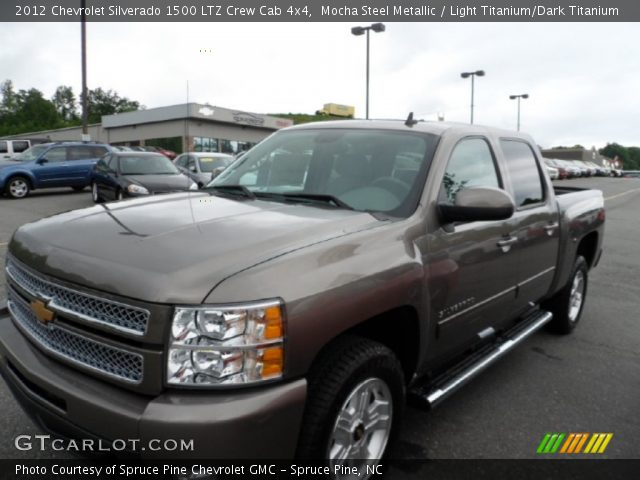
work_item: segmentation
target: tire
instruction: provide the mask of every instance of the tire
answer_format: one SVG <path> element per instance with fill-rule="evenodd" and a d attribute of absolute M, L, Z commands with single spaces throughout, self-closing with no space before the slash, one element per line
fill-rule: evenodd
<path fill-rule="evenodd" d="M 97 204 L 103 202 L 103 200 L 99 193 L 97 184 L 96 182 L 92 182 L 91 187 L 91 193 L 93 202 Z"/>
<path fill-rule="evenodd" d="M 125 198 L 124 197 L 123 193 L 121 189 L 118 189 L 117 193 L 116 194 L 116 199 L 117 201 L 121 201 Z"/>
<path fill-rule="evenodd" d="M 85 186 L 76 186 L 72 187 L 73 191 L 78 192 L 80 192 L 84 190 L 85 188 Z"/>
<path fill-rule="evenodd" d="M 555 333 L 562 334 L 569 334 L 575 329 L 581 317 L 586 298 L 588 282 L 588 265 L 584 257 L 579 255 L 575 260 L 571 275 L 568 282 L 564 288 L 543 304 L 543 308 L 545 308 L 553 313 L 553 318 L 548 325 L 549 330 Z"/>
<path fill-rule="evenodd" d="M 361 467 L 366 464 L 376 464 L 384 456 L 400 428 L 405 396 L 404 374 L 399 362 L 391 350 L 382 344 L 364 338 L 345 336 L 337 340 L 320 354 L 309 374 L 307 399 L 296 456 L 300 458 L 327 461 L 331 464 L 344 464 Z M 378 405 L 372 412 L 373 402 Z M 351 457 L 339 460 L 344 455 Z"/>
<path fill-rule="evenodd" d="M 10 179 L 7 183 L 5 189 L 6 194 L 13 199 L 18 199 L 26 197 L 29 193 L 31 189 L 29 180 L 26 178 L 21 176 L 17 176 Z"/>

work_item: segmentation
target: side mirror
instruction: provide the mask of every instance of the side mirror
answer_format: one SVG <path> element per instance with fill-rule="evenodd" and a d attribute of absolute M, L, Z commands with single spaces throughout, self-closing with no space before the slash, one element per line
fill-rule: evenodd
<path fill-rule="evenodd" d="M 514 202 L 509 194 L 503 190 L 492 187 L 471 187 L 461 189 L 456 195 L 456 199 L 454 205 L 443 203 L 438 203 L 438 210 L 441 220 L 446 223 L 457 222 L 482 221 L 501 220 L 510 218 L 515 210 Z"/>
<path fill-rule="evenodd" d="M 38 159 L 36 163 L 41 165 L 47 163 L 48 163 L 48 159 L 46 158 L 42 158 Z"/>

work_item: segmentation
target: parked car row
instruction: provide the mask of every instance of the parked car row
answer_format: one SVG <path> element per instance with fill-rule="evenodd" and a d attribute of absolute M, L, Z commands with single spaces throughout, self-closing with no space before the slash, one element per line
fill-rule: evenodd
<path fill-rule="evenodd" d="M 78 192 L 91 185 L 93 201 L 98 202 L 136 196 L 183 190 L 195 190 L 202 187 L 234 161 L 234 156 L 220 153 L 186 153 L 177 158 L 175 153 L 158 147 L 138 147 L 116 146 L 95 142 L 57 142 L 34 145 L 8 159 L 0 159 L 0 192 L 14 199 L 24 198 L 34 189 L 70 187 Z M 175 164 L 170 160 L 173 156 Z"/>
<path fill-rule="evenodd" d="M 552 180 L 557 179 L 564 179 L 581 177 L 602 176 L 622 176 L 622 171 L 598 165 L 594 162 L 577 160 L 551 159 L 546 158 L 544 161 L 546 168 Z M 553 171 L 556 170 L 557 174 Z"/>

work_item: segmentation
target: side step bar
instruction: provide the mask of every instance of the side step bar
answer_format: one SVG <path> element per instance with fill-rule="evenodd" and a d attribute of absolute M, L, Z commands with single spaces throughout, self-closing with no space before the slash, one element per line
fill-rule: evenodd
<path fill-rule="evenodd" d="M 496 340 L 496 342 L 482 349 L 449 370 L 435 381 L 413 389 L 410 393 L 410 400 L 418 406 L 430 408 L 434 407 L 507 353 L 514 347 L 523 341 L 542 327 L 552 319 L 552 312 L 537 310 L 523 319 L 510 330 Z"/>

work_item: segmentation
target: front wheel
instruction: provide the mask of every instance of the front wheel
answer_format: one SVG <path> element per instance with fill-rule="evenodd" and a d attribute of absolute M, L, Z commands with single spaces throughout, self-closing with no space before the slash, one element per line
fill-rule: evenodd
<path fill-rule="evenodd" d="M 29 182 L 26 178 L 22 177 L 12 177 L 8 182 L 6 186 L 6 192 L 10 197 L 14 199 L 18 199 L 23 198 L 27 196 L 30 190 L 30 186 Z"/>
<path fill-rule="evenodd" d="M 404 375 L 400 364 L 392 351 L 380 343 L 357 337 L 344 337 L 336 341 L 323 352 L 310 372 L 307 402 L 296 456 L 306 459 L 323 459 L 331 464 L 358 467 L 358 471 L 365 473 L 364 465 L 376 465 L 385 454 L 400 424 L 405 398 Z"/>
<path fill-rule="evenodd" d="M 91 187 L 91 189 L 92 199 L 94 203 L 102 203 L 103 200 L 99 193 L 99 191 L 98 186 L 96 182 L 92 182 Z"/>
<path fill-rule="evenodd" d="M 543 304 L 543 308 L 547 309 L 553 313 L 553 318 L 548 324 L 551 331 L 562 334 L 569 334 L 574 330 L 581 317 L 587 293 L 588 277 L 588 265 L 584 257 L 577 255 L 573 268 L 572 273 L 566 286 Z"/>

